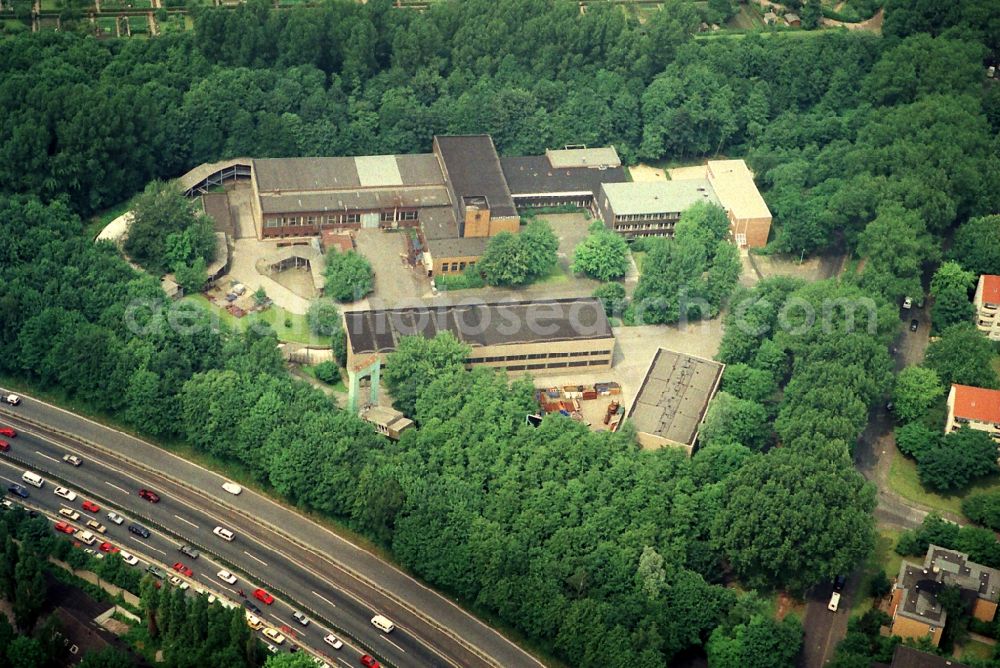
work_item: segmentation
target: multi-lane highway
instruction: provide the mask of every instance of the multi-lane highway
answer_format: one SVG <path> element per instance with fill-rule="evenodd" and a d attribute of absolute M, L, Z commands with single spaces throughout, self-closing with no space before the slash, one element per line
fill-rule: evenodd
<path fill-rule="evenodd" d="M 61 482 L 103 505 L 109 505 L 151 529 L 154 535 L 147 541 L 102 521 L 128 551 L 130 546 L 168 564 L 179 560 L 190 566 L 202 581 L 214 579 L 215 571 L 185 560 L 175 549 L 180 542 L 191 543 L 236 573 L 242 582 L 257 583 L 317 620 L 305 632 L 302 643 L 321 648 L 322 628 L 329 627 L 354 646 L 325 653 L 342 665 L 357 666 L 360 651 L 369 652 L 395 666 L 541 666 L 536 659 L 460 608 L 383 561 L 293 511 L 249 490 L 236 497 L 221 490 L 224 478 L 147 443 L 27 397 L 20 406 L 0 409 L 0 422 L 20 431 L 0 458 L 14 466 L 1 468 L 0 476 L 7 479 L 29 467 L 53 482 Z M 390 635 L 380 632 L 369 623 L 373 614 L 383 614 L 394 621 L 397 628 Z M 288 610 L 278 608 L 267 621 L 295 627 Z M 154 504 L 138 497 L 140 487 L 157 491 L 162 500 Z M 230 528 L 237 536 L 231 543 L 212 534 L 215 526 Z M 77 468 L 61 461 L 66 452 L 80 457 L 84 463 Z M 34 495 L 59 500 L 50 490 L 27 487 Z"/>

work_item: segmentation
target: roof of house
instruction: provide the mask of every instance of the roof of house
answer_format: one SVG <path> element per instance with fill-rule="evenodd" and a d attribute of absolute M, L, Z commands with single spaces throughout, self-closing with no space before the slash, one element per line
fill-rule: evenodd
<path fill-rule="evenodd" d="M 427 185 L 444 185 L 444 179 L 435 156 L 431 154 L 396 155 L 341 157 L 253 159 L 253 169 L 259 192 L 333 191 Z"/>
<path fill-rule="evenodd" d="M 891 668 L 969 668 L 965 665 L 949 658 L 940 656 L 900 644 L 897 645 L 892 658 Z"/>
<path fill-rule="evenodd" d="M 350 235 L 331 229 L 326 229 L 321 232 L 322 247 L 328 251 L 335 249 L 340 252 L 346 252 L 355 248 L 353 239 Z"/>
<path fill-rule="evenodd" d="M 1000 276 L 996 275 L 989 275 L 985 274 L 980 277 L 982 285 L 982 292 L 981 297 L 983 303 L 996 304 L 1000 304 Z"/>
<path fill-rule="evenodd" d="M 434 142 L 445 177 L 454 193 L 458 204 L 468 197 L 485 197 L 493 217 L 512 217 L 518 215 L 500 165 L 500 161 L 491 137 L 487 135 L 457 135 L 455 136 L 435 136 Z M 464 204 L 459 204 L 460 214 L 464 215 Z"/>
<path fill-rule="evenodd" d="M 707 164 L 708 168 L 708 177 L 722 206 L 730 212 L 733 218 L 739 220 L 765 218 L 771 219 L 771 213 L 755 185 L 752 173 L 743 160 L 709 160 Z"/>
<path fill-rule="evenodd" d="M 602 191 L 616 216 L 628 215 L 663 214 L 683 212 L 697 202 L 720 203 L 711 185 L 706 179 L 691 179 L 679 181 L 662 181 L 615 183 L 602 183 Z"/>
<path fill-rule="evenodd" d="M 790 23 L 796 21 L 801 21 L 800 17 L 796 14 L 792 12 L 789 12 L 784 15 L 785 20 Z"/>
<path fill-rule="evenodd" d="M 962 589 L 963 595 L 971 601 L 978 598 L 993 602 L 1000 602 L 1000 571 L 968 560 L 967 554 L 930 544 L 922 566 L 904 561 L 900 567 L 896 587 L 904 592 L 904 596 L 897 609 L 897 613 L 932 626 L 943 626 L 946 622 L 947 613 L 937 600 L 937 592 L 946 586 L 957 585 Z"/>
<path fill-rule="evenodd" d="M 613 146 L 606 147 L 588 148 L 547 149 L 545 155 L 551 167 L 556 168 L 616 168 L 621 167 L 621 160 Z"/>
<path fill-rule="evenodd" d="M 423 207 L 418 213 L 418 217 L 424 236 L 427 240 L 457 238 L 460 234 L 454 208 L 450 206 Z"/>
<path fill-rule="evenodd" d="M 525 156 L 521 157 L 500 157 L 501 165 L 510 190 L 514 197 L 536 194 L 577 193 L 598 194 L 601 183 L 622 182 L 627 181 L 624 169 L 620 166 L 601 169 L 586 167 L 556 167 L 551 164 L 548 156 Z"/>
<path fill-rule="evenodd" d="M 413 426 L 414 422 L 408 418 L 401 412 L 392 408 L 375 405 L 361 411 L 360 415 L 364 420 L 394 431 L 400 432 Z"/>
<path fill-rule="evenodd" d="M 390 189 L 358 189 L 329 192 L 321 192 L 278 194 L 265 194 L 260 197 L 261 209 L 264 214 L 274 213 L 337 212 L 365 210 L 376 210 L 395 207 L 412 208 L 447 205 L 451 203 L 447 189 L 443 186 L 419 186 L 411 187 L 401 186 Z"/>
<path fill-rule="evenodd" d="M 355 354 L 392 352 L 404 336 L 418 335 L 431 339 L 440 332 L 449 331 L 459 340 L 474 348 L 488 346 L 614 338 L 601 301 L 591 298 L 492 303 L 471 303 L 423 306 L 380 310 L 344 312 L 349 344 Z"/>
<path fill-rule="evenodd" d="M 1000 390 L 996 390 L 953 384 L 952 389 L 954 393 L 954 416 L 976 421 L 1000 424 Z"/>
<path fill-rule="evenodd" d="M 484 254 L 489 241 L 489 237 L 451 237 L 453 238 L 427 239 L 427 249 L 433 259 L 471 257 L 480 257 Z"/>
<path fill-rule="evenodd" d="M 655 354 L 628 415 L 638 431 L 662 437 L 679 444 L 693 445 L 701 422 L 716 390 L 724 367 L 721 363 L 660 348 Z"/>

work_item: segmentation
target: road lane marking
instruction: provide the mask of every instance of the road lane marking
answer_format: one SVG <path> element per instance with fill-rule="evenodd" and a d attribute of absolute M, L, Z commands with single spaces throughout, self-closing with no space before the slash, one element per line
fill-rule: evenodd
<path fill-rule="evenodd" d="M 348 667 L 349 668 L 354 668 L 354 665 L 341 658 L 338 657 L 337 660 L 342 664 Z"/>
<path fill-rule="evenodd" d="M 108 481 L 104 481 L 107 485 L 120 491 L 127 495 L 130 494 L 128 491 Z"/>
<path fill-rule="evenodd" d="M 195 528 L 195 529 L 199 529 L 199 526 L 182 517 L 178 515 L 174 514 L 174 517 L 183 522 Z"/>
<path fill-rule="evenodd" d="M 382 637 L 383 641 L 384 640 L 395 647 L 399 650 L 404 653 L 407 653 L 404 649 L 394 642 L 390 640 L 384 634 Z"/>
<path fill-rule="evenodd" d="M 338 607 L 334 603 L 322 595 L 317 592 L 311 589 L 311 593 L 318 597 L 320 599 L 324 601 L 331 606 L 335 608 Z"/>
<path fill-rule="evenodd" d="M 39 455 L 54 462 L 59 463 L 60 460 L 41 452 L 36 450 L 35 452 Z"/>
<path fill-rule="evenodd" d="M 258 558 L 246 551 L 243 551 L 244 554 L 249 557 L 253 559 L 261 564 L 267 568 L 268 564 L 262 560 Z"/>
<path fill-rule="evenodd" d="M 149 545 L 141 539 L 134 537 L 136 536 L 129 535 L 128 538 L 138 543 L 147 549 L 153 550 L 162 554 L 166 557 L 166 553 L 164 551 Z"/>

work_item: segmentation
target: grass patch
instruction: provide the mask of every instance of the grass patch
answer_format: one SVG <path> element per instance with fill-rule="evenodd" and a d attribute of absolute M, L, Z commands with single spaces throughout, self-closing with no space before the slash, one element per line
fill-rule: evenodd
<path fill-rule="evenodd" d="M 95 215 L 86 223 L 85 233 L 88 239 L 95 239 L 102 230 L 116 218 L 128 211 L 130 200 L 126 200 Z M 101 17 L 96 20 L 98 26 L 112 35 L 116 34 L 115 30 L 116 18 L 108 17 Z"/>
<path fill-rule="evenodd" d="M 1000 355 L 996 355 L 992 360 L 991 365 L 995 372 L 1000 376 Z"/>
<path fill-rule="evenodd" d="M 253 324 L 261 322 L 269 324 L 275 332 L 279 340 L 283 341 L 310 344 L 316 343 L 316 338 L 309 330 L 307 320 L 305 315 L 291 313 L 280 307 L 273 305 L 263 312 L 251 313 L 241 318 L 237 318 L 226 310 L 216 305 L 203 295 L 199 294 L 184 297 L 182 301 L 189 301 L 194 302 L 208 309 L 234 330 L 244 331 Z"/>
<path fill-rule="evenodd" d="M 937 494 L 926 489 L 920 482 L 915 461 L 896 453 L 891 464 L 889 474 L 889 480 L 891 488 L 905 498 L 928 507 L 939 512 L 948 512 L 961 515 L 961 500 L 973 492 L 1000 492 L 1000 475 L 991 475 L 976 482 L 956 494 L 948 495 Z"/>
<path fill-rule="evenodd" d="M 570 278 L 569 274 L 562 269 L 558 263 L 549 270 L 548 274 L 534 282 L 535 284 L 544 285 L 549 285 L 567 282 Z"/>
<path fill-rule="evenodd" d="M 872 581 L 880 569 L 891 579 L 898 571 L 903 558 L 894 551 L 901 532 L 889 529 L 879 529 L 877 533 L 875 548 L 866 561 L 863 570 L 862 577 L 854 603 L 851 609 L 851 616 L 862 615 L 873 607 L 873 600 L 869 594 Z"/>
<path fill-rule="evenodd" d="M 636 265 L 638 270 L 641 275 L 643 266 L 647 253 L 644 251 L 634 251 L 631 253 Z"/>
<path fill-rule="evenodd" d="M 347 392 L 347 388 L 342 376 L 337 383 L 332 385 L 321 380 L 317 376 L 315 370 L 315 365 L 302 365 L 299 367 L 303 373 L 331 388 L 336 392 L 345 393 Z"/>
<path fill-rule="evenodd" d="M 960 657 L 963 662 L 967 662 L 970 659 L 989 660 L 993 655 L 994 647 L 985 643 L 975 640 L 969 639 L 960 646 Z"/>
<path fill-rule="evenodd" d="M 749 5 L 740 5 L 739 10 L 725 25 L 726 28 L 738 30 L 749 30 L 763 28 L 764 26 L 763 19 L 759 11 Z"/>

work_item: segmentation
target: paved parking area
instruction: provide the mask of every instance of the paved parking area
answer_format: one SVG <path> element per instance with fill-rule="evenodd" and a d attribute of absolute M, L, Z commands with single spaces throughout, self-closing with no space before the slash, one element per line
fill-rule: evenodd
<path fill-rule="evenodd" d="M 410 302 L 430 296 L 430 282 L 421 269 L 408 267 L 404 261 L 406 253 L 406 237 L 404 232 L 386 232 L 376 229 L 362 229 L 357 231 L 355 239 L 357 252 L 367 258 L 371 264 L 375 275 L 375 292 L 365 300 L 366 304 L 358 302 L 351 306 L 351 310 L 359 310 L 368 306 L 375 308 L 390 307 L 405 302 Z"/>
<path fill-rule="evenodd" d="M 617 381 L 622 387 L 621 399 L 627 412 L 636 395 L 655 352 L 660 347 L 712 360 L 717 352 L 722 338 L 722 318 L 683 326 L 651 325 L 613 328 L 616 339 L 612 369 L 571 374 L 558 374 L 533 377 L 535 387 L 548 387 L 579 384 L 588 385 L 598 382 Z"/>

